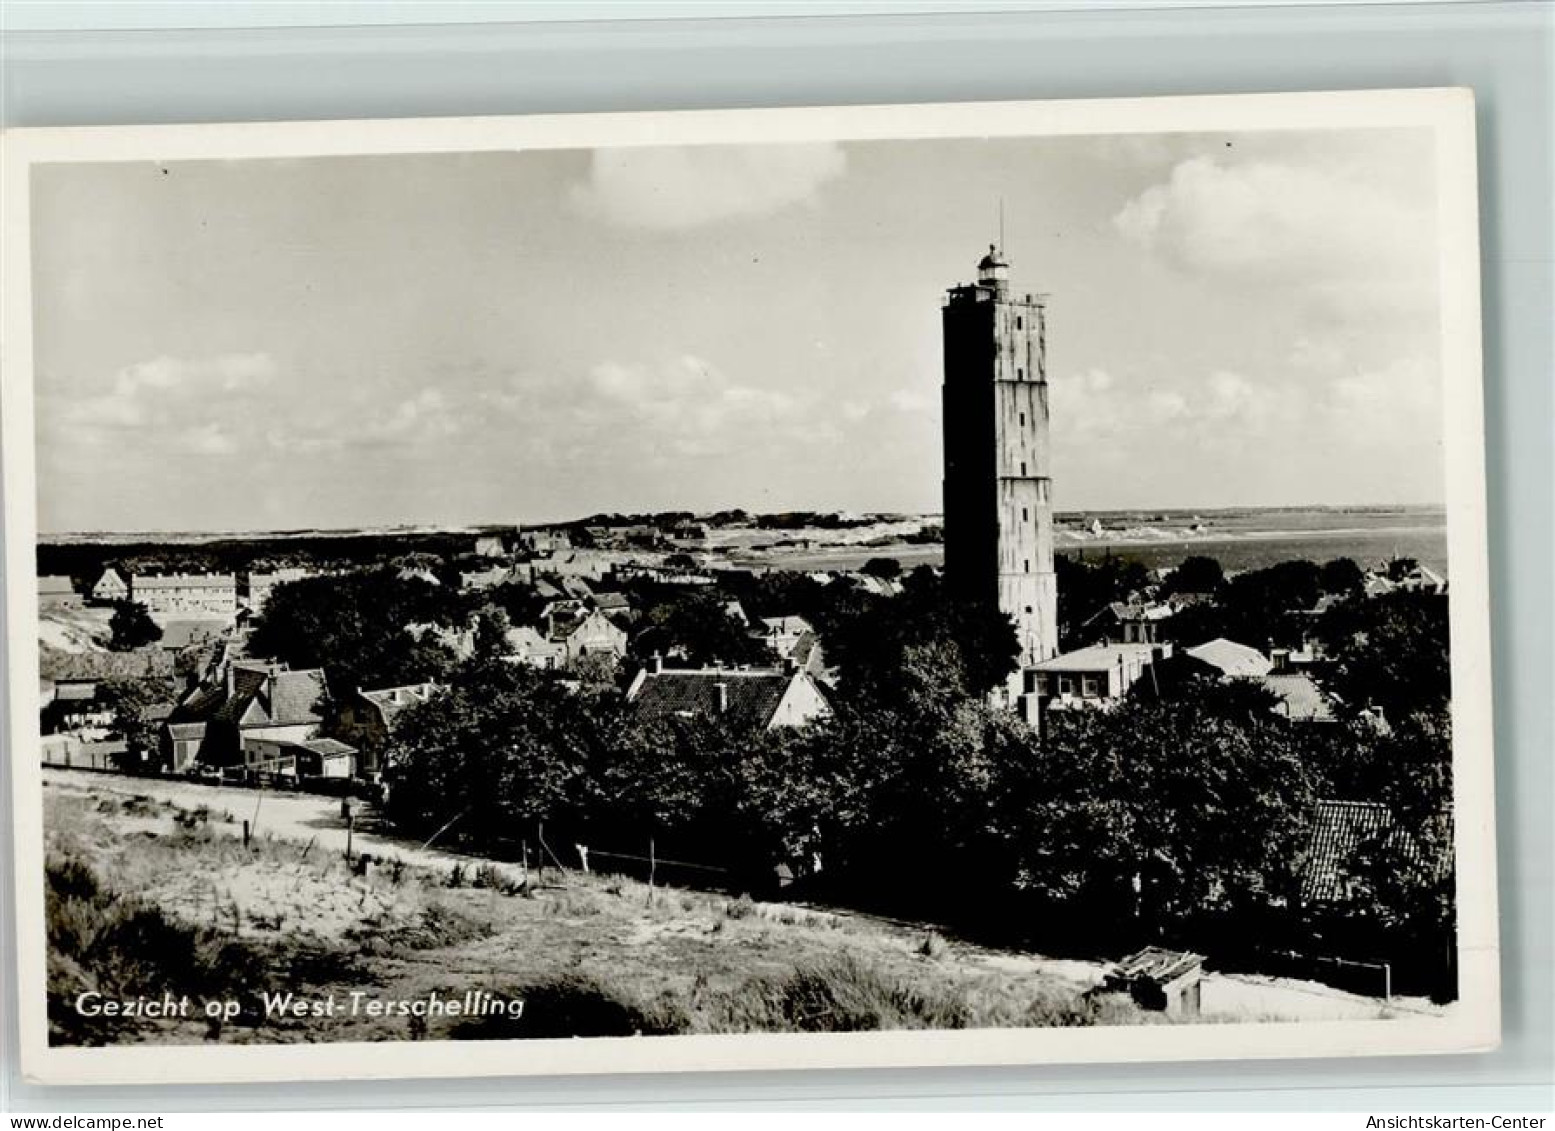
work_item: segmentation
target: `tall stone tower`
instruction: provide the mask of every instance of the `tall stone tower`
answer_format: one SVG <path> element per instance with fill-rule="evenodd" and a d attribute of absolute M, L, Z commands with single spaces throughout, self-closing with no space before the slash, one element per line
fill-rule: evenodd
<path fill-rule="evenodd" d="M 978 265 L 977 283 L 951 288 L 943 308 L 944 531 L 946 583 L 959 598 L 997 604 L 1016 624 L 1022 668 L 1051 657 L 1057 652 L 1057 589 L 1054 569 L 1044 300 L 1038 296 L 1010 294 L 1008 266 L 1000 250 L 993 246 Z"/>

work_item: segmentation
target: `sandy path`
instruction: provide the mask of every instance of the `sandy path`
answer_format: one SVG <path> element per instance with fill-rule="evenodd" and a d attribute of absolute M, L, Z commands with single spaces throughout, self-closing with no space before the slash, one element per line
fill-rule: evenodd
<path fill-rule="evenodd" d="M 339 799 L 306 794 L 285 793 L 153 778 L 135 778 L 47 767 L 43 771 L 44 787 L 79 793 L 143 796 L 191 810 L 204 806 L 216 813 L 230 812 L 235 820 L 229 825 L 214 821 L 208 827 L 240 836 L 243 821 L 249 821 L 254 835 L 275 837 L 305 844 L 311 840 L 324 852 L 345 853 L 348 835 L 346 822 L 341 815 Z M 450 870 L 455 864 L 478 862 L 478 858 L 421 847 L 418 842 L 358 830 L 351 834 L 351 847 L 357 853 L 396 857 L 412 865 Z M 351 802 L 359 815 L 364 810 L 362 801 Z"/>

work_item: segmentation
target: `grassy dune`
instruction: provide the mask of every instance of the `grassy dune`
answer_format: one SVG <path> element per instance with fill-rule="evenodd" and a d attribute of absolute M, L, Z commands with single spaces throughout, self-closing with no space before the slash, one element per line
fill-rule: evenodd
<path fill-rule="evenodd" d="M 47 794 L 51 1038 L 58 1043 L 331 1041 L 1087 1025 L 1154 1021 L 1123 1000 L 1087 997 L 1088 978 L 1055 976 L 1032 963 L 899 924 L 591 875 L 549 873 L 546 885 L 521 887 L 512 874 L 491 867 L 421 868 L 388 857 L 365 870 L 305 842 L 261 837 L 244 847 L 230 813 L 183 809 L 148 798 L 49 790 Z M 462 995 L 468 989 L 525 1001 L 522 1017 L 288 1016 L 266 1014 L 261 990 L 342 1002 L 352 994 L 398 1001 Z M 242 1011 L 233 1017 L 87 1018 L 74 1005 L 83 991 L 115 999 L 166 994 L 237 1001 Z"/>

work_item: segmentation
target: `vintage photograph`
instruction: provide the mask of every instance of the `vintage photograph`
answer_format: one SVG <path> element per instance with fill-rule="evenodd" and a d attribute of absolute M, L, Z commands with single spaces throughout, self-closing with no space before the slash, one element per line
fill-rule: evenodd
<path fill-rule="evenodd" d="M 1147 1055 L 1257 1054 L 1260 1029 L 1320 1052 L 1468 1047 L 1494 1025 L 1494 892 L 1465 885 L 1463 852 L 1481 878 L 1491 849 L 1489 708 L 1485 629 L 1478 350 L 1472 203 L 1443 174 L 1473 179 L 1472 106 L 1463 92 L 1418 92 L 1389 101 L 1265 98 L 1262 120 L 1234 99 L 1179 100 L 1175 114 L 1085 120 L 1013 106 L 930 115 L 796 111 L 799 128 L 762 132 L 772 117 L 659 116 L 523 135 L 402 122 L 416 144 L 319 151 L 318 138 L 154 132 L 102 154 L 103 130 L 25 161 L 29 359 L 7 370 L 7 504 L 17 505 L 19 460 L 36 475 L 6 530 L 34 575 L 9 580 L 19 887 L 39 894 L 18 928 L 37 955 L 36 1020 L 50 1050 L 393 1043 L 455 1050 L 570 1037 L 598 1059 L 677 1037 L 1048 1030 L 1032 1060 Z M 521 1050 L 484 1071 L 531 1071 Z"/>

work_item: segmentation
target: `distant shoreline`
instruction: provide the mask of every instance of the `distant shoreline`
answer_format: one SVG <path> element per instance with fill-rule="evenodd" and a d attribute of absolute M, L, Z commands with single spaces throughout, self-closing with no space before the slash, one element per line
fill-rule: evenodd
<path fill-rule="evenodd" d="M 134 542 L 190 544 L 261 539 L 290 540 L 313 538 L 383 537 L 399 535 L 470 534 L 528 528 L 556 528 L 589 524 L 589 516 L 575 519 L 525 523 L 520 521 L 471 523 L 382 525 L 278 529 L 191 530 L 120 530 L 39 532 L 36 542 L 41 546 Z M 1263 506 L 1136 508 L 1059 511 L 1053 516 L 1059 531 L 1100 519 L 1104 525 L 1170 522 L 1292 514 L 1331 515 L 1437 515 L 1446 520 L 1445 504 L 1316 504 Z M 881 522 L 938 522 L 942 517 L 939 512 L 873 512 L 815 511 L 816 514 L 849 515 Z M 747 511 L 754 518 L 790 512 Z M 622 514 L 624 518 L 650 517 L 650 513 Z M 705 522 L 711 513 L 695 516 L 694 521 Z"/>

